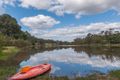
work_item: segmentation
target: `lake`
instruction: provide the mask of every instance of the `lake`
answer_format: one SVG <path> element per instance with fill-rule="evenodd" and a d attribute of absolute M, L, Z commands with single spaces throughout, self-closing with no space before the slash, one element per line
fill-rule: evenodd
<path fill-rule="evenodd" d="M 43 63 L 48 63 L 52 64 L 52 68 L 50 72 L 49 73 L 50 76 L 55 76 L 59 77 L 64 76 L 70 77 L 81 76 L 85 76 L 90 75 L 95 73 L 106 74 L 113 70 L 120 70 L 120 48 L 113 48 L 107 47 L 109 48 L 97 47 L 92 48 L 90 47 L 67 47 L 63 48 L 59 48 L 49 49 L 39 50 L 35 52 L 32 54 L 27 53 L 27 58 L 26 58 L 19 63 L 20 68 L 26 66 L 30 65 L 31 66 L 37 65 Z"/>

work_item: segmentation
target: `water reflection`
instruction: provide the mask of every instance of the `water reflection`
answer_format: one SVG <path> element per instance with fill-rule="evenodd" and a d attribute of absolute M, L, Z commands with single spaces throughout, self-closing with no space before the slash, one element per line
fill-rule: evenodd
<path fill-rule="evenodd" d="M 41 63 L 50 63 L 54 66 L 52 66 L 52 71 L 50 73 L 51 75 L 58 76 L 75 76 L 73 75 L 81 76 L 85 76 L 89 74 L 98 72 L 103 73 L 107 73 L 112 70 L 116 69 L 120 69 L 120 59 L 118 55 L 120 54 L 117 54 L 117 56 L 110 53 L 106 53 L 109 51 L 106 52 L 105 50 L 107 49 L 104 49 L 100 50 L 100 48 L 97 52 L 97 49 L 93 50 L 92 49 L 90 50 L 85 50 L 88 48 L 80 48 L 76 47 L 76 48 L 57 49 L 50 51 L 46 51 L 39 53 L 37 53 L 33 55 L 31 55 L 29 59 L 21 62 L 20 65 L 22 67 L 28 65 L 37 65 Z M 111 50 L 110 52 L 112 52 Z"/>

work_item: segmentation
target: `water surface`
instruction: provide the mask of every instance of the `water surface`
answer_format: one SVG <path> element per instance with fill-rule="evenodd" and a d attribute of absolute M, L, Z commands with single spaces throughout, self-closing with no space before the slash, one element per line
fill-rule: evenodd
<path fill-rule="evenodd" d="M 20 67 L 23 67 L 29 65 L 33 66 L 36 65 L 43 63 L 48 63 L 52 64 L 52 69 L 49 74 L 53 76 L 66 76 L 70 77 L 75 76 L 86 76 L 95 73 L 107 74 L 109 71 L 114 70 L 120 69 L 120 64 L 119 49 L 98 48 L 93 49 L 87 48 L 83 48 L 77 47 L 75 48 L 68 48 L 56 49 L 49 51 L 39 52 L 32 55 L 26 60 L 24 60 L 20 63 Z"/>

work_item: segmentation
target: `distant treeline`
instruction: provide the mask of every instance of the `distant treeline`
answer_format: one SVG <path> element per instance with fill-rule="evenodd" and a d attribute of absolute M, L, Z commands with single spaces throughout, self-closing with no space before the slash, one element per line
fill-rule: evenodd
<path fill-rule="evenodd" d="M 72 42 L 68 42 L 56 41 L 50 40 L 40 39 L 33 36 L 29 33 L 27 31 L 23 31 L 21 30 L 21 26 L 17 23 L 16 19 L 7 14 L 4 14 L 0 16 L 0 47 L 3 46 L 15 46 L 19 47 L 34 46 L 38 46 L 42 47 L 46 46 L 50 46 L 65 45 L 79 45 L 84 44 L 82 45 L 87 44 L 120 44 L 120 32 L 118 31 L 116 31 L 112 29 L 110 29 L 106 31 L 102 31 L 98 34 L 93 34 L 89 33 L 86 37 L 82 38 L 77 38 Z"/>
<path fill-rule="evenodd" d="M 98 34 L 93 34 L 89 33 L 85 38 L 79 38 L 75 39 L 73 43 L 71 43 L 76 45 L 83 44 L 120 44 L 120 32 L 118 31 L 113 30 L 115 29 L 110 29 L 106 31 L 102 31 Z"/>
<path fill-rule="evenodd" d="M 30 35 L 31 34 L 26 31 L 25 32 L 21 30 L 21 26 L 17 23 L 16 19 L 7 14 L 4 14 L 0 16 L 0 46 L 15 46 L 22 47 L 35 45 L 38 46 L 44 46 L 47 42 L 47 46 L 51 45 L 50 46 L 61 44 L 65 43 L 64 42 L 58 41 L 49 40 L 39 39 L 35 37 Z"/>

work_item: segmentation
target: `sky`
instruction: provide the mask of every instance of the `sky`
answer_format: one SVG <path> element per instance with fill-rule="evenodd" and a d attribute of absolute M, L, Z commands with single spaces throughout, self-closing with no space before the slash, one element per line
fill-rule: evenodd
<path fill-rule="evenodd" d="M 75 38 L 84 37 L 89 33 L 93 33 L 95 34 L 100 32 L 101 31 L 111 29 L 120 30 L 120 0 L 0 0 L 0 15 L 5 14 L 10 14 L 11 16 L 16 18 L 19 24 L 20 25 L 21 25 L 23 31 L 27 31 L 32 35 L 38 38 L 48 39 L 66 41 L 73 41 Z"/>

